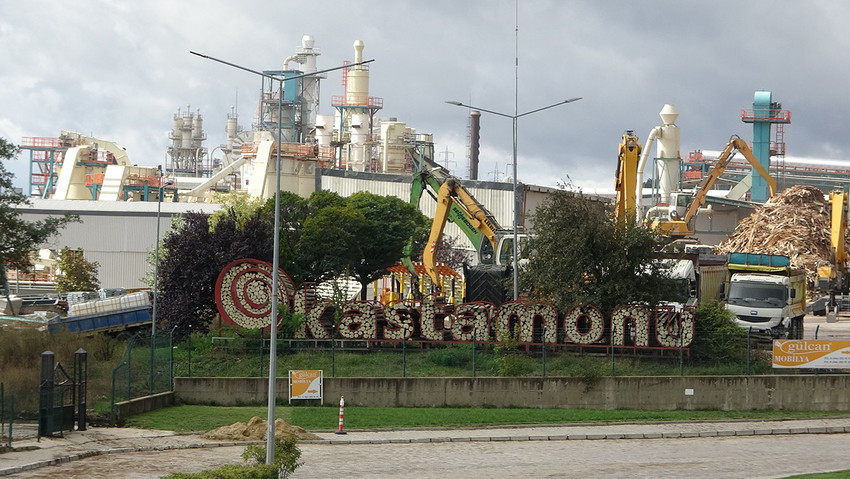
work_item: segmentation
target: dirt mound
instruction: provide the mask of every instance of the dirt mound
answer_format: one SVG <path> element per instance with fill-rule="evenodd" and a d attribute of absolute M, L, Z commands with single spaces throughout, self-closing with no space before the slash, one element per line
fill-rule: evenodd
<path fill-rule="evenodd" d="M 267 425 L 267 421 L 255 416 L 247 423 L 242 422 L 238 422 L 228 426 L 223 426 L 210 431 L 203 435 L 204 438 L 216 440 L 223 440 L 258 441 L 266 439 Z M 320 437 L 298 426 L 291 425 L 280 419 L 275 419 L 275 437 L 283 439 L 291 437 L 296 437 L 300 440 L 320 440 Z"/>
<path fill-rule="evenodd" d="M 757 207 L 753 213 L 738 224 L 733 234 L 715 248 L 718 253 L 742 252 L 785 255 L 790 258 L 792 266 L 806 270 L 811 284 L 816 281 L 815 264 L 819 262 L 830 261 L 831 255 L 830 230 L 830 206 L 822 191 L 814 187 L 801 185 L 795 185 L 767 201 L 764 205 Z"/>

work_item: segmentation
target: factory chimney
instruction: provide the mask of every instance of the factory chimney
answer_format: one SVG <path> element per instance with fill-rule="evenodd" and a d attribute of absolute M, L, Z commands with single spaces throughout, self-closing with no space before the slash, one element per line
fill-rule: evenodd
<path fill-rule="evenodd" d="M 470 115 L 470 140 L 469 163 L 469 176 L 471 180 L 478 180 L 478 173 L 480 145 L 480 112 L 476 110 L 471 110 Z"/>

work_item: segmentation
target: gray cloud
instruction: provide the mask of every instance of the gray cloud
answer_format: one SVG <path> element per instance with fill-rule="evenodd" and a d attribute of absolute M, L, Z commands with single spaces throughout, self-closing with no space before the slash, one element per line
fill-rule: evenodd
<path fill-rule="evenodd" d="M 319 68 L 331 68 L 353 58 L 353 41 L 365 41 L 364 57 L 376 59 L 371 66 L 371 94 L 385 99 L 381 116 L 394 116 L 423 133 L 434 133 L 438 151 L 453 152 L 455 174 L 465 175 L 467 111 L 443 103 L 451 99 L 510 114 L 514 112 L 514 1 L 353 2 L 189 1 L 108 2 L 102 1 L 63 2 L 47 0 L 0 4 L 0 135 L 16 143 L 24 136 L 56 136 L 63 128 L 113 140 L 126 147 L 133 163 L 151 165 L 163 162 L 172 116 L 179 107 L 201 108 L 210 149 L 223 142 L 225 118 L 232 104 L 238 106 L 241 127 L 250 128 L 260 82 L 255 76 L 189 55 L 194 50 L 256 69 L 278 69 L 306 34 L 313 35 L 321 52 Z M 617 147 L 623 130 L 634 129 L 643 142 L 664 103 L 674 103 L 679 110 L 683 152 L 721 149 L 732 133 L 751 140 L 751 127 L 739 121 L 740 109 L 751 108 L 754 90 L 769 90 L 794 116 L 786 134 L 788 155 L 845 160 L 850 140 L 844 131 L 850 112 L 844 86 L 849 71 L 842 2 L 777 0 L 694 2 L 558 1 L 528 0 L 519 2 L 519 88 L 516 107 L 520 113 L 579 95 L 583 100 L 525 117 L 519 121 L 519 180 L 547 186 L 567 177 L 587 188 L 613 186 Z M 511 160 L 511 120 L 484 114 L 482 118 L 482 173 L 504 171 Z M 322 113 L 331 114 L 330 95 L 342 93 L 340 73 L 331 73 L 322 84 Z M 23 155 L 11 168 L 24 186 L 28 166 Z"/>

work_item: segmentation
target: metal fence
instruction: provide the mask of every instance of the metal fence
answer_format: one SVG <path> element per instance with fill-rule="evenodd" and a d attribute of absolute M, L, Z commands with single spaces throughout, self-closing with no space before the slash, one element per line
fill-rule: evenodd
<path fill-rule="evenodd" d="M 692 359 L 693 350 L 680 343 L 678 347 L 648 350 L 627 345 L 601 344 L 574 346 L 519 342 L 513 345 L 492 341 L 473 341 L 449 344 L 421 341 L 386 341 L 339 339 L 279 339 L 277 369 L 322 369 L 330 377 L 358 377 L 371 376 L 400 377 L 429 375 L 482 376 L 502 376 L 627 375 L 673 375 L 708 374 L 705 370 L 693 372 L 702 365 Z M 205 336 L 197 335 L 190 340 L 175 344 L 174 376 L 219 376 L 262 377 L 268 375 L 270 339 Z M 770 345 L 748 333 L 741 341 L 740 357 L 721 374 L 769 374 L 771 370 L 768 360 Z M 634 363 L 661 365 L 642 372 Z M 593 371 L 582 369 L 589 365 L 593 367 Z"/>
<path fill-rule="evenodd" d="M 110 421 L 114 422 L 115 404 L 121 402 L 172 390 L 174 373 L 173 360 L 174 328 L 170 331 L 156 334 L 137 333 L 128 339 L 127 346 L 119 363 L 112 373 L 111 404 Z"/>

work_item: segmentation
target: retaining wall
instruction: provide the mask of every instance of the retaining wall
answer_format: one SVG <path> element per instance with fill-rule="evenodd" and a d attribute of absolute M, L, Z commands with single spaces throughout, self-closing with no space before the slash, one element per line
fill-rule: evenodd
<path fill-rule="evenodd" d="M 113 413 L 113 423 L 118 424 L 123 424 L 125 419 L 130 416 L 164 408 L 173 405 L 175 395 L 173 391 L 169 391 L 130 400 L 115 403 Z"/>
<path fill-rule="evenodd" d="M 760 376 L 610 377 L 587 379 L 559 377 L 517 378 L 488 377 L 468 378 L 323 378 L 325 403 L 336 403 L 343 394 L 347 406 L 381 407 L 509 407 L 662 410 L 726 410 L 777 409 L 811 411 L 850 411 L 850 375 L 794 375 Z M 186 404 L 243 405 L 267 403 L 268 391 L 267 378 L 203 378 L 175 377 L 174 392 L 177 400 Z M 288 378 L 278 378 L 276 388 L 278 400 L 285 403 L 288 399 Z"/>

